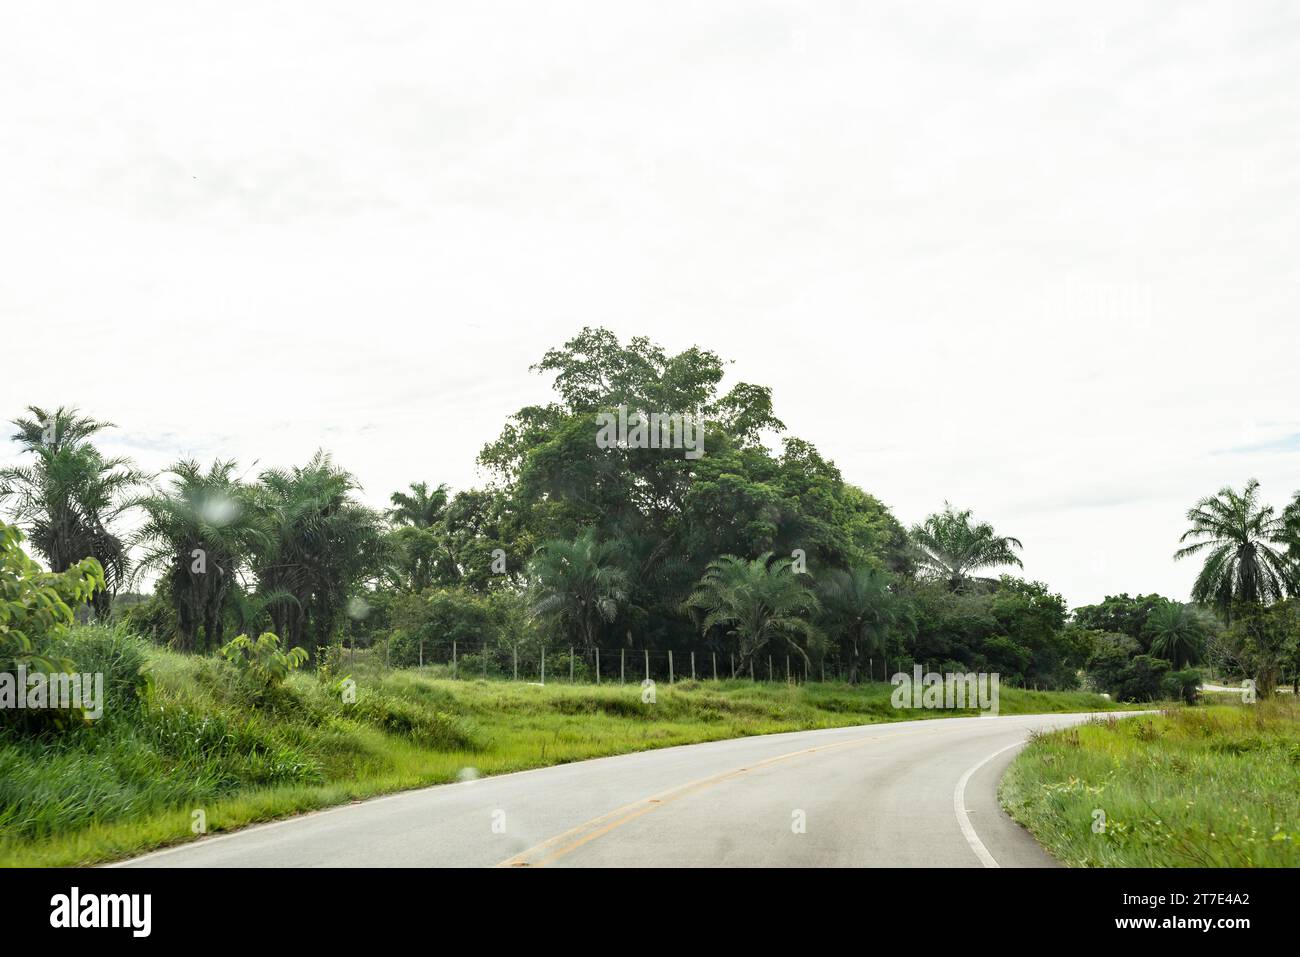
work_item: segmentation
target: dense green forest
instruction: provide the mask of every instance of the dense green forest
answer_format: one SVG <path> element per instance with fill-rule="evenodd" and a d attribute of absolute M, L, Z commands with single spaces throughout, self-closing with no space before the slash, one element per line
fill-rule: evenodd
<path fill-rule="evenodd" d="M 0 503 L 54 576 L 84 576 L 66 598 L 88 615 L 183 652 L 239 654 L 234 636 L 270 633 L 311 661 L 338 658 L 338 649 L 375 648 L 394 667 L 449 660 L 455 642 L 458 666 L 505 677 L 547 652 L 590 677 L 621 653 L 704 655 L 735 673 L 765 675 L 774 657 L 779 675 L 864 681 L 921 663 L 931 670 L 997 672 L 1008 685 L 1057 690 L 1088 685 L 1124 699 L 1194 698 L 1205 665 L 1226 677 L 1249 677 L 1266 696 L 1300 664 L 1297 561 L 1300 557 L 1300 495 L 1280 513 L 1260 501 L 1258 483 L 1223 490 L 1193 505 L 1177 557 L 1203 562 L 1189 603 L 1154 595 L 1120 595 L 1071 611 L 1049 585 L 1016 576 L 1026 544 L 978 519 L 973 510 L 940 502 L 924 521 L 908 529 L 869 491 L 852 484 L 813 444 L 785 432 L 769 388 L 741 381 L 722 393 L 725 359 L 699 347 L 672 354 L 645 337 L 622 343 L 607 329 L 589 328 L 544 355 L 532 371 L 554 378 L 553 401 L 519 409 L 478 455 L 491 480 L 482 487 L 456 491 L 420 475 L 381 512 L 364 504 L 355 477 L 324 450 L 305 463 L 249 476 L 234 461 L 180 461 L 156 477 L 98 451 L 95 439 L 109 425 L 74 408 L 30 409 L 14 421 L 22 463 L 0 471 Z M 0 670 L 43 662 L 39 627 L 19 634 L 9 613 L 0 623 Z M 6 603 L 46 587 L 13 538 L 6 539 Z M 628 427 L 616 442 L 601 441 L 598 423 L 617 418 Z M 680 443 L 682 423 L 693 425 L 703 455 Z"/>

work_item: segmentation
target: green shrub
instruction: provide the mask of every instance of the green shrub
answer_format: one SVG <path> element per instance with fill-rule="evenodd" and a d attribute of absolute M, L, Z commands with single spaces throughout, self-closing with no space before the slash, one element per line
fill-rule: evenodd
<path fill-rule="evenodd" d="M 1202 679 L 1202 675 L 1198 669 L 1190 668 L 1177 671 L 1172 671 L 1163 677 L 1161 688 L 1161 696 L 1169 699 L 1180 700 L 1188 704 L 1195 704 L 1199 697 L 1199 690 Z"/>
<path fill-rule="evenodd" d="M 1163 692 L 1170 667 L 1167 661 L 1146 655 L 1137 655 L 1119 672 L 1114 687 L 1116 698 L 1121 701 L 1145 702 L 1158 699 Z"/>
<path fill-rule="evenodd" d="M 282 652 L 279 647 L 280 639 L 272 633 L 264 632 L 255 642 L 246 635 L 239 635 L 221 649 L 221 655 L 241 672 L 250 676 L 263 686 L 271 688 L 280 686 L 292 671 L 297 669 L 308 660 L 307 652 L 301 648 L 294 648 Z"/>
<path fill-rule="evenodd" d="M 68 630 L 54 646 L 61 655 L 72 662 L 74 671 L 85 674 L 103 674 L 103 682 L 105 715 L 137 705 L 146 698 L 151 683 L 145 643 L 119 627 L 103 625 L 82 625 Z"/>
<path fill-rule="evenodd" d="M 1134 656 L 1141 650 L 1137 641 L 1128 635 L 1120 633 L 1101 632 L 1094 635 L 1092 654 L 1085 665 L 1089 684 L 1094 690 L 1115 694 L 1122 675 Z"/>
<path fill-rule="evenodd" d="M 0 673 L 11 694 L 17 690 L 17 672 L 20 667 L 29 673 L 71 673 L 75 664 L 60 652 L 58 646 L 70 626 L 74 623 L 76 610 L 104 586 L 104 572 L 96 560 L 87 558 L 62 573 L 46 573 L 22 550 L 22 533 L 14 527 L 0 522 Z M 69 725 L 69 718 L 85 718 L 79 709 L 73 714 L 52 709 L 29 709 L 0 708 L 0 722 L 27 730 Z"/>
<path fill-rule="evenodd" d="M 396 630 L 392 636 L 389 652 L 392 667 L 408 667 L 420 663 L 422 644 L 424 663 L 451 661 L 452 642 L 457 642 L 462 652 L 491 643 L 501 630 L 500 611 L 490 598 L 459 588 L 434 588 L 419 594 L 404 596 L 394 603 L 393 620 Z"/>
<path fill-rule="evenodd" d="M 115 620 L 128 632 L 160 645 L 168 645 L 178 634 L 179 628 L 177 612 L 171 604 L 155 595 L 114 615 Z"/>

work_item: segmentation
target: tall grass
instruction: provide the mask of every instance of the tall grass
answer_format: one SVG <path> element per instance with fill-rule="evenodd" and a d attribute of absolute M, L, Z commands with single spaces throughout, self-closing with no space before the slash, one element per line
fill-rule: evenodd
<path fill-rule="evenodd" d="M 1292 698 L 1253 705 L 1223 705 L 1175 710 L 1157 716 L 1101 721 L 1039 737 L 1019 756 L 1002 783 L 1003 806 L 1063 862 L 1076 866 L 1194 867 L 1300 866 L 1300 705 Z"/>

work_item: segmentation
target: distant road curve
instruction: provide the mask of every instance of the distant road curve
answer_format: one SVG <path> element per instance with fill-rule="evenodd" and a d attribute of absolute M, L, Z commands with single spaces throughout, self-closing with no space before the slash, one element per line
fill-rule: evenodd
<path fill-rule="evenodd" d="M 1031 837 L 999 809 L 996 793 L 998 779 L 1032 731 L 1061 728 L 1091 719 L 1090 713 L 936 719 L 750 737 L 623 755 L 411 791 L 211 837 L 115 865 L 153 867 L 476 866 L 860 866 L 1043 867 L 1055 864 Z"/>

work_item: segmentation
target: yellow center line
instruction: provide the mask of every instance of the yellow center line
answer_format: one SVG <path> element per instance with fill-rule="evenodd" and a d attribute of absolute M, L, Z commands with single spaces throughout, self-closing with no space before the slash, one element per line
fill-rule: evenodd
<path fill-rule="evenodd" d="M 652 796 L 632 802 L 571 828 L 496 865 L 500 867 L 542 867 L 660 807 L 753 770 L 804 755 L 843 748 L 889 737 L 896 738 L 925 734 L 949 734 L 961 729 L 942 730 L 935 728 L 889 734 L 877 734 L 835 743 L 796 750 L 684 784 Z M 536 860 L 530 859 L 546 850 L 552 852 Z"/>

